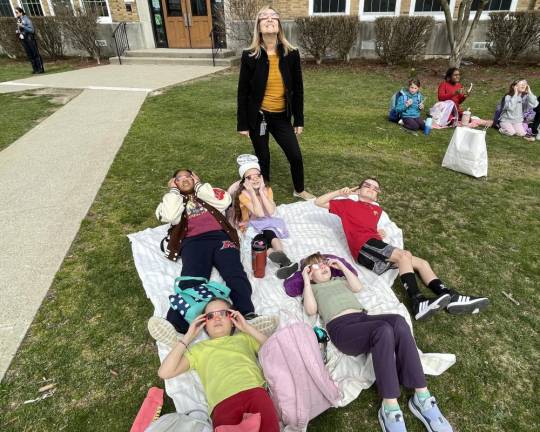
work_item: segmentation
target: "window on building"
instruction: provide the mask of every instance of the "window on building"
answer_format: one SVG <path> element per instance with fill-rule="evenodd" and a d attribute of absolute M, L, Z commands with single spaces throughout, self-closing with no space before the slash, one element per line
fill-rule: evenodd
<path fill-rule="evenodd" d="M 439 0 L 416 0 L 415 5 L 414 11 L 417 12 L 442 12 L 443 10 L 442 8 Z"/>
<path fill-rule="evenodd" d="M 21 6 L 27 15 L 32 16 L 44 16 L 43 10 L 41 5 L 40 0 L 21 0 Z"/>
<path fill-rule="evenodd" d="M 507 11 L 511 10 L 512 0 L 490 0 L 483 9 L 489 11 Z M 480 0 L 473 0 L 471 7 L 471 11 L 477 11 Z"/>
<path fill-rule="evenodd" d="M 71 2 L 71 0 L 51 0 L 51 3 L 55 14 L 57 15 L 64 14 L 68 14 L 73 15 L 73 6 Z"/>
<path fill-rule="evenodd" d="M 166 0 L 167 15 L 171 17 L 175 16 L 178 17 L 182 16 L 182 11 L 181 0 Z"/>
<path fill-rule="evenodd" d="M 106 0 L 82 0 L 83 6 L 86 9 L 92 10 L 97 12 L 97 14 L 101 17 L 108 17 L 109 13 Z"/>
<path fill-rule="evenodd" d="M 394 13 L 396 8 L 396 0 L 364 0 L 364 12 L 367 13 L 390 13 L 388 12 Z"/>
<path fill-rule="evenodd" d="M 346 13 L 346 0 L 313 0 L 313 13 Z"/>
<path fill-rule="evenodd" d="M 3 17 L 13 17 L 14 13 L 12 8 L 10 4 L 10 0 L 0 0 L 0 16 Z"/>
<path fill-rule="evenodd" d="M 193 16 L 207 16 L 208 14 L 206 3 L 206 0 L 191 0 L 191 12 Z"/>

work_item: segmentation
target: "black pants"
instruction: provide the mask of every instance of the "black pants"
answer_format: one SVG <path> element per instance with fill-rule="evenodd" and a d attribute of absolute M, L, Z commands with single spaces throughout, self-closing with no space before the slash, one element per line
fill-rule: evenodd
<path fill-rule="evenodd" d="M 250 129 L 250 137 L 257 157 L 258 157 L 264 179 L 270 182 L 270 163 L 269 134 L 271 134 L 285 154 L 289 163 L 295 191 L 300 192 L 304 191 L 304 173 L 302 156 L 299 144 L 293 127 L 287 117 L 285 112 L 277 113 L 264 112 L 264 116 L 267 124 L 265 135 L 260 136 L 260 125 L 263 115 L 259 113 L 256 130 Z"/>
<path fill-rule="evenodd" d="M 277 238 L 277 236 L 274 231 L 270 230 L 263 230 L 262 233 L 258 234 L 253 238 L 252 243 L 257 241 L 261 241 L 262 240 L 265 244 L 267 249 L 270 249 L 272 246 L 272 240 L 276 238 Z"/>
<path fill-rule="evenodd" d="M 241 263 L 239 250 L 224 231 L 212 231 L 193 237 L 183 239 L 181 252 L 182 264 L 181 276 L 190 276 L 209 278 L 214 265 L 226 284 L 231 290 L 230 297 L 236 309 L 244 315 L 254 311 L 254 306 L 251 300 L 252 288 Z M 178 332 L 185 333 L 190 325 L 176 310 L 170 308 L 166 319 L 171 322 Z M 192 286 L 197 282 L 181 281 L 180 287 L 185 288 Z"/>
<path fill-rule="evenodd" d="M 540 119 L 540 102 L 537 107 L 534 110 L 536 114 L 533 121 L 531 125 L 530 124 L 532 131 L 533 135 L 537 135 L 539 133 Z"/>
<path fill-rule="evenodd" d="M 31 63 L 34 72 L 42 73 L 44 72 L 43 61 L 39 53 L 36 39 L 34 34 L 30 33 L 26 33 L 21 41 L 22 42 L 27 55 L 28 59 Z"/>

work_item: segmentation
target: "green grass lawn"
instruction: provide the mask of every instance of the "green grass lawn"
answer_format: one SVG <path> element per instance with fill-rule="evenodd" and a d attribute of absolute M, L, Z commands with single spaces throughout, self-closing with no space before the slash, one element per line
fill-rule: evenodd
<path fill-rule="evenodd" d="M 47 117 L 61 106 L 48 96 L 36 96 L 27 92 L 17 93 L 0 93 L 0 105 L 2 108 L 2 114 L 0 117 L 0 151 L 5 148 L 37 124 L 41 120 Z"/>
<path fill-rule="evenodd" d="M 0 83 L 6 81 L 27 78 L 32 76 L 32 68 L 30 62 L 25 59 L 20 59 L 14 60 L 10 59 L 5 56 L 0 56 Z M 46 59 L 44 61 L 45 74 L 63 72 L 97 65 L 95 60 L 75 57 L 55 61 Z M 102 63 L 106 64 L 107 60 L 103 60 Z"/>
<path fill-rule="evenodd" d="M 493 130 L 488 130 L 489 179 L 480 181 L 440 167 L 452 130 L 434 131 L 429 137 L 410 135 L 384 120 L 390 95 L 406 80 L 409 70 L 366 65 L 348 68 L 305 68 L 306 129 L 301 141 L 305 162 L 307 189 L 316 194 L 356 183 L 366 174 L 378 176 L 384 188 L 381 204 L 404 231 L 406 247 L 432 262 L 435 269 L 448 284 L 467 293 L 488 295 L 493 305 L 482 315 L 458 317 L 442 313 L 414 327 L 419 347 L 426 352 L 448 352 L 457 354 L 457 363 L 440 377 L 429 377 L 429 385 L 455 429 L 462 432 L 536 431 L 539 376 L 538 323 L 539 239 L 540 143 L 504 137 Z M 156 374 L 159 363 L 154 344 L 146 332 L 146 320 L 153 312 L 134 267 L 127 234 L 158 225 L 153 212 L 165 189 L 167 179 L 176 167 L 191 167 L 213 184 L 227 187 L 236 177 L 235 156 L 252 150 L 250 142 L 235 134 L 236 72 L 173 88 L 147 100 L 126 139 L 18 353 L 0 387 L 0 431 L 127 431 L 150 385 L 164 386 Z M 540 93 L 539 69 L 505 69 L 469 67 L 464 77 L 474 79 L 476 92 L 469 100 L 474 114 L 490 119 L 494 106 L 513 77 L 527 76 L 532 88 Z M 376 416 L 379 400 L 373 387 L 345 408 L 329 410 L 311 423 L 309 431 L 378 431 Z M 273 145 L 272 184 L 277 203 L 292 202 L 292 188 L 284 155 Z M 435 74 L 432 64 L 417 71 L 432 102 L 443 65 Z M 53 381 L 57 389 L 53 396 L 36 404 L 22 404 L 38 395 L 38 387 Z M 424 430 L 405 410 L 409 432 Z M 502 295 L 502 291 L 511 292 L 521 305 L 513 304 Z M 396 293 L 404 300 L 402 289 L 396 282 Z M 174 410 L 169 401 L 163 412 Z"/>
<path fill-rule="evenodd" d="M 21 60 L 14 61 L 6 57 L 0 57 L 0 83 L 6 81 L 31 77 L 32 75 L 32 67 L 29 61 Z M 72 70 L 74 66 L 79 60 L 46 61 L 45 62 L 44 66 L 46 73 L 52 73 Z"/>

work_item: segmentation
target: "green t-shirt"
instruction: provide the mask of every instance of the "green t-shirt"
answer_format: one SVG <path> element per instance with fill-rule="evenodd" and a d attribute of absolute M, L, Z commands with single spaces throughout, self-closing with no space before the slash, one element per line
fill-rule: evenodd
<path fill-rule="evenodd" d="M 356 296 L 350 289 L 344 278 L 334 278 L 327 282 L 312 284 L 312 289 L 317 305 L 319 314 L 326 324 L 340 313 L 347 309 L 355 309 L 359 311 L 364 310 Z"/>
<path fill-rule="evenodd" d="M 209 407 L 210 414 L 217 404 L 231 396 L 246 390 L 263 386 L 265 382 L 262 371 L 257 362 L 257 355 L 260 345 L 254 337 L 238 331 L 232 336 L 226 336 L 214 339 L 210 339 L 197 343 L 184 353 L 190 365 L 190 369 L 196 370 L 199 375 L 205 391 Z"/>

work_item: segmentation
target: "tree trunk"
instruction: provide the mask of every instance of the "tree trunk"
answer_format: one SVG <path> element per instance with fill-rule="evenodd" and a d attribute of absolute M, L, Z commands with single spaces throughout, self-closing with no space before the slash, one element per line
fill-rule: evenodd
<path fill-rule="evenodd" d="M 451 13 L 448 0 L 440 0 L 441 6 L 444 12 L 447 32 L 447 38 L 451 49 L 451 53 L 449 59 L 449 67 L 460 67 L 461 61 L 465 51 L 467 43 L 471 35 L 479 20 L 480 16 L 488 1 L 489 0 L 480 0 L 478 6 L 477 10 L 471 23 L 470 20 L 470 9 L 474 0 L 462 0 L 455 20 Z"/>
<path fill-rule="evenodd" d="M 452 50 L 452 51 L 449 58 L 449 67 L 454 67 L 458 68 L 460 67 L 463 55 L 462 50 L 458 49 Z"/>

